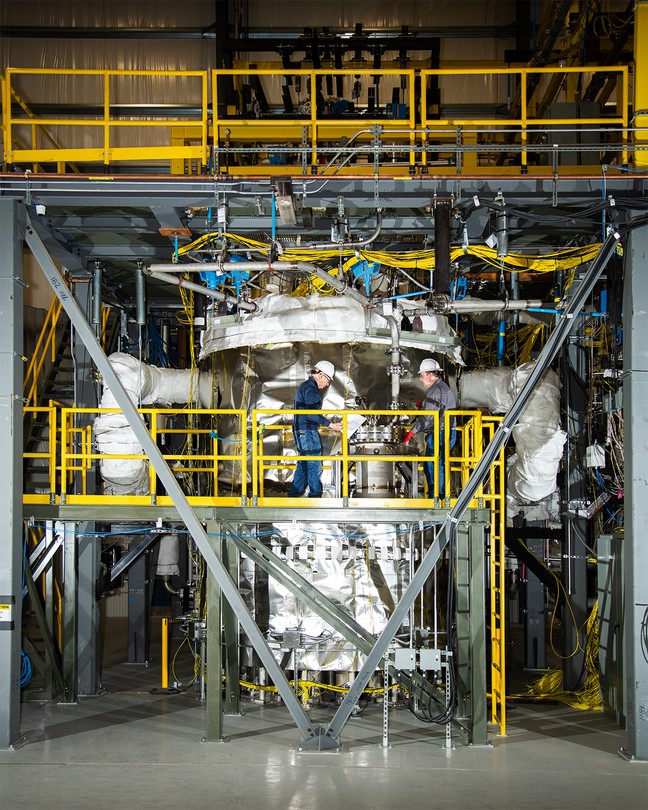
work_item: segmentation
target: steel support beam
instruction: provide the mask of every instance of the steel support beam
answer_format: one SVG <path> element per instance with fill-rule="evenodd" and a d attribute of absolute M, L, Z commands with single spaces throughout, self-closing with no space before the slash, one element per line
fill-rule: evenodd
<path fill-rule="evenodd" d="M 222 675 L 223 667 L 222 644 L 222 601 L 221 590 L 213 575 L 210 571 L 207 576 L 206 615 L 206 649 L 208 681 L 206 696 L 206 730 L 204 741 L 223 741 L 223 688 Z M 206 526 L 208 535 L 219 535 L 219 524 L 214 521 L 209 521 Z"/>
<path fill-rule="evenodd" d="M 135 406 L 115 373 L 89 325 L 78 306 L 71 296 L 62 276 L 28 220 L 25 237 L 28 245 L 61 303 L 75 329 L 91 355 L 93 360 L 144 451 L 201 553 L 263 663 L 299 729 L 303 742 L 322 735 L 322 731 L 311 723 L 248 609 L 243 598 L 229 576 L 222 562 L 214 551 L 205 530 L 185 496 L 175 476 L 152 438 Z"/>
<path fill-rule="evenodd" d="M 625 605 L 624 628 L 627 755 L 634 760 L 648 761 L 648 576 L 648 544 L 646 540 L 646 526 L 648 522 L 648 499 L 646 495 L 646 481 L 648 477 L 648 461 L 645 450 L 648 439 L 648 353 L 648 279 L 645 270 L 648 265 L 648 226 L 631 233 L 626 253 L 624 300 L 624 321 L 625 325 L 623 391 L 625 434 L 630 440 L 625 447 L 625 527 L 623 543 Z"/>
<path fill-rule="evenodd" d="M 62 703 L 76 703 L 78 690 L 78 645 L 77 584 L 78 554 L 76 528 L 76 524 L 70 521 L 55 524 L 55 531 L 63 534 L 62 619 L 62 661 L 64 689 Z"/>
<path fill-rule="evenodd" d="M 483 525 L 463 523 L 457 527 L 456 572 L 456 656 L 457 712 L 463 719 L 469 730 L 468 743 L 475 745 L 486 745 L 488 741 L 488 732 L 486 658 L 486 630 L 485 569 L 485 533 Z M 448 617 L 447 622 L 452 621 L 452 617 Z"/>
<path fill-rule="evenodd" d="M 563 688 L 568 691 L 577 691 L 581 688 L 586 671 L 584 664 L 584 643 L 582 635 L 588 613 L 587 596 L 588 525 L 577 506 L 585 501 L 587 494 L 585 455 L 588 442 L 587 423 L 587 411 L 590 406 L 587 395 L 587 351 L 583 323 L 576 324 L 563 356 L 563 404 L 565 416 L 565 430 L 568 436 L 567 451 L 564 456 L 564 496 L 568 506 L 568 513 L 564 521 L 565 534 L 562 545 L 562 581 L 571 605 L 571 611 L 564 613 L 562 625 L 562 659 Z"/>
<path fill-rule="evenodd" d="M 23 276 L 21 244 L 22 234 L 21 207 L 18 200 L 0 199 L 0 300 L 1 304 L 0 331 L 0 443 L 5 461 L 0 481 L 0 511 L 4 516 L 3 539 L 0 545 L 0 748 L 8 748 L 18 741 L 20 734 L 20 656 L 22 589 L 21 577 L 23 532 L 22 509 L 23 425 L 22 396 L 23 374 Z"/>

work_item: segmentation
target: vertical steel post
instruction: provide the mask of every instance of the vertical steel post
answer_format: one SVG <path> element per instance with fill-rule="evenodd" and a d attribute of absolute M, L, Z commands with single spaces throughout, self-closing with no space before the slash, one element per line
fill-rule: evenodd
<path fill-rule="evenodd" d="M 77 630 L 78 623 L 77 610 L 77 545 L 76 526 L 74 522 L 67 521 L 63 522 L 57 521 L 55 525 L 55 532 L 63 534 L 63 587 L 62 620 L 62 662 L 64 691 L 62 703 L 73 703 L 77 701 L 78 683 Z"/>
<path fill-rule="evenodd" d="M 206 730 L 204 741 L 223 741 L 223 725 L 222 721 L 223 711 L 223 693 L 222 672 L 223 668 L 222 653 L 222 633 L 221 629 L 222 615 L 222 597 L 221 590 L 212 572 L 209 570 L 207 577 L 207 597 L 206 601 L 207 609 L 206 623 L 207 641 L 207 668 L 208 678 L 206 704 Z M 206 528 L 208 535 L 218 534 L 220 524 L 215 521 L 207 521 Z M 219 544 L 215 543 L 213 548 L 218 549 Z"/>
<path fill-rule="evenodd" d="M 20 657 L 22 586 L 21 579 L 23 533 L 22 508 L 23 444 L 23 403 L 22 399 L 23 367 L 23 274 L 21 241 L 23 225 L 20 219 L 21 202 L 1 197 L 0 202 L 0 301 L 3 305 L 0 320 L 0 440 L 4 455 L 3 473 L 0 477 L 0 509 L 3 516 L 3 540 L 0 544 L 0 748 L 10 748 L 20 737 Z"/>
<path fill-rule="evenodd" d="M 626 717 L 627 753 L 634 760 L 648 761 L 648 576 L 648 545 L 645 540 L 648 521 L 648 499 L 646 495 L 646 481 L 648 470 L 645 448 L 648 441 L 648 357 L 646 350 L 648 343 L 648 280 L 645 269 L 648 265 L 648 226 L 632 232 L 627 245 L 624 290 L 624 322 L 625 326 L 623 388 L 625 435 L 631 439 L 625 447 L 625 479 L 624 584 L 625 598 L 624 637 L 626 686 Z"/>
<path fill-rule="evenodd" d="M 226 672 L 225 715 L 240 716 L 239 702 L 240 698 L 239 677 L 240 668 L 239 664 L 240 652 L 239 628 L 235 613 L 227 601 L 222 604 L 222 613 L 223 629 L 226 657 L 225 664 Z M 227 535 L 220 539 L 224 565 L 234 583 L 239 583 L 239 551 L 230 540 Z M 224 527 L 221 534 L 227 534 Z"/>

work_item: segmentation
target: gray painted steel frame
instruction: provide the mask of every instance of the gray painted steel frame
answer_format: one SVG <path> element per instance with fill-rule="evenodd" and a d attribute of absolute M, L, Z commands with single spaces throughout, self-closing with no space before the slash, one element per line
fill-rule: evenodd
<path fill-rule="evenodd" d="M 7 748 L 18 742 L 20 735 L 20 701 L 22 584 L 21 579 L 23 532 L 22 509 L 23 447 L 23 287 L 21 205 L 17 200 L 0 199 L 0 441 L 5 460 L 3 473 L 0 477 L 0 513 L 5 516 L 5 529 L 0 547 L 0 605 L 7 606 L 0 609 L 0 748 Z"/>
<path fill-rule="evenodd" d="M 255 622 L 238 590 L 218 556 L 214 551 L 206 532 L 188 501 L 175 477 L 148 431 L 130 398 L 111 366 L 92 330 L 70 293 L 64 280 L 28 219 L 25 236 L 29 247 L 61 303 L 80 338 L 84 343 L 138 440 L 179 513 L 222 591 L 232 607 L 300 730 L 302 741 L 317 737 L 321 732 L 313 727 Z"/>
<path fill-rule="evenodd" d="M 627 325 L 624 354 L 623 392 L 625 435 L 631 438 L 625 448 L 625 529 L 623 547 L 625 604 L 624 641 L 626 682 L 625 687 L 627 739 L 628 754 L 632 759 L 648 761 L 648 576 L 648 544 L 646 540 L 646 527 L 648 520 L 647 478 L 648 474 L 645 448 L 648 442 L 648 330 L 648 227 L 632 232 L 627 245 L 624 294 L 624 321 Z"/>

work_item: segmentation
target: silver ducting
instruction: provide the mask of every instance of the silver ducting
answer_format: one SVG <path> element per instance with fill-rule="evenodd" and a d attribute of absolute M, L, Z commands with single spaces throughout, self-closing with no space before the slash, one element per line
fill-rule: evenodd
<path fill-rule="evenodd" d="M 523 509 L 524 504 L 533 504 L 551 497 L 557 487 L 556 479 L 562 457 L 566 434 L 561 428 L 560 417 L 560 384 L 558 376 L 550 370 L 541 380 L 512 431 L 512 435 L 515 442 L 516 454 L 509 462 L 507 485 L 510 513 L 512 515 Z M 464 373 L 460 381 L 460 395 L 463 408 L 485 407 L 493 414 L 507 413 L 534 367 L 535 363 L 528 363 L 516 368 L 500 368 Z"/>

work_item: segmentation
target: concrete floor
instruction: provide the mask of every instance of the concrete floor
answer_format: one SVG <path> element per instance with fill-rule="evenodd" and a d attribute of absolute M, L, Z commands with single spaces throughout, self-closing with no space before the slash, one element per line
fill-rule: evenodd
<path fill-rule="evenodd" d="M 5 810 L 98 810 L 120 808 L 225 808 L 229 810 L 374 810 L 382 808 L 465 810 L 515 808 L 553 810 L 646 810 L 648 806 L 648 763 L 628 763 L 616 753 L 625 743 L 624 733 L 603 713 L 583 713 L 558 705 L 515 703 L 509 705 L 507 738 L 492 735 L 489 747 L 464 747 L 457 738 L 453 750 L 445 750 L 443 730 L 416 722 L 404 707 L 390 710 L 390 748 L 382 748 L 382 705 L 370 704 L 359 717 L 350 720 L 343 732 L 343 749 L 333 753 L 305 753 L 298 750 L 299 735 L 290 715 L 282 706 L 245 703 L 243 716 L 225 718 L 226 743 L 201 742 L 205 728 L 205 711 L 196 691 L 168 695 L 150 693 L 159 685 L 159 668 L 112 662 L 104 666 L 104 695 L 80 698 L 78 704 L 23 703 L 22 729 L 25 743 L 11 751 L 0 751 L 0 809 Z M 310 714 L 315 722 L 326 722 L 334 710 L 320 708 Z"/>

